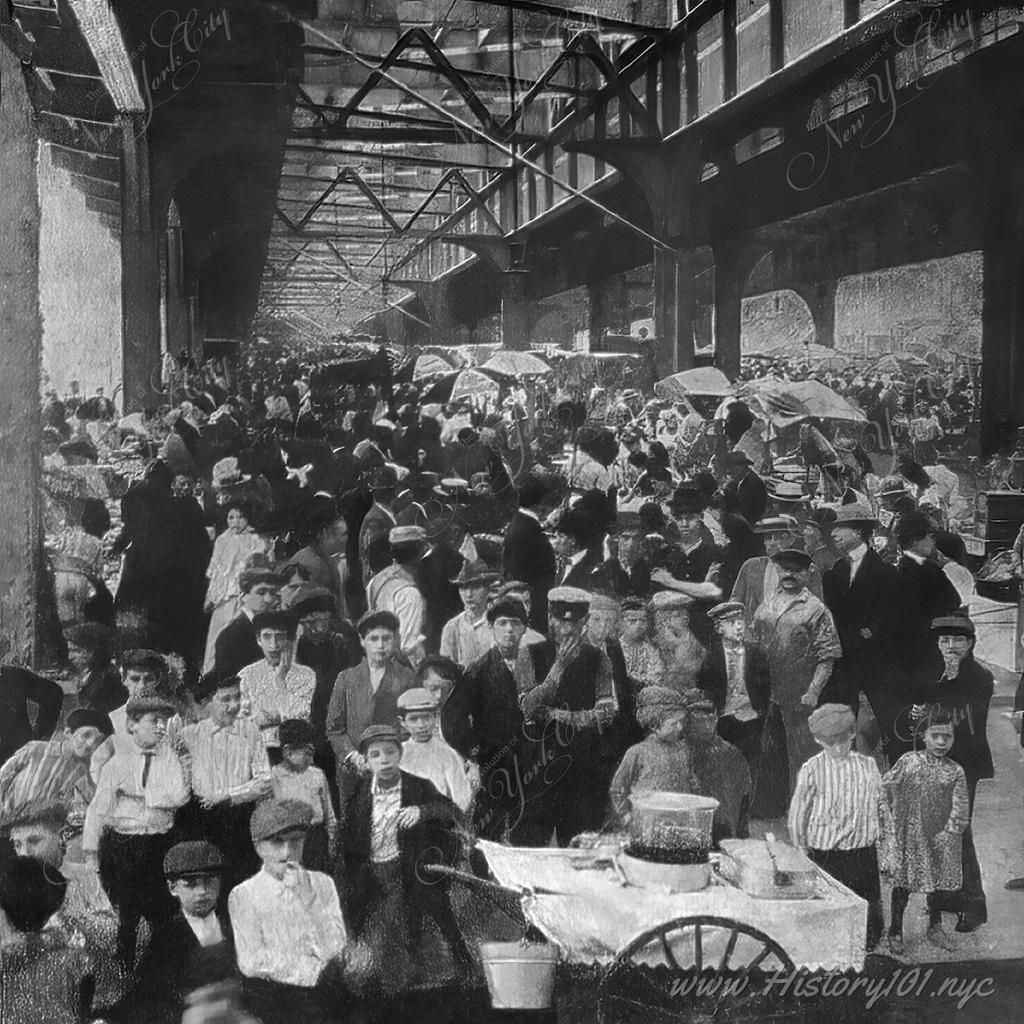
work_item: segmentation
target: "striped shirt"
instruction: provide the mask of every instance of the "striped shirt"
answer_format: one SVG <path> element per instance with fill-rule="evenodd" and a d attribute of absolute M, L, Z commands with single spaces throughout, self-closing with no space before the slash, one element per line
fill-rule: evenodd
<path fill-rule="evenodd" d="M 401 810 L 401 782 L 396 783 L 390 790 L 380 787 L 376 778 L 371 782 L 372 804 L 370 850 L 372 863 L 387 863 L 398 859 L 399 853 L 397 818 Z"/>
<path fill-rule="evenodd" d="M 64 805 L 71 812 L 84 813 L 94 794 L 95 787 L 90 777 L 88 763 L 73 756 L 70 740 L 32 741 L 17 751 L 0 769 L 0 819 L 9 820 L 27 806 L 57 803 Z"/>
<path fill-rule="evenodd" d="M 257 725 L 249 720 L 238 718 L 229 726 L 218 726 L 208 719 L 186 726 L 182 734 L 182 743 L 191 756 L 191 783 L 195 797 L 215 799 L 228 795 L 236 803 L 246 803 L 256 798 L 254 782 L 267 777 L 270 769 L 266 748 Z"/>
<path fill-rule="evenodd" d="M 800 768 L 790 806 L 788 819 L 791 842 L 798 848 L 820 850 L 851 850 L 870 846 L 878 840 L 880 807 L 883 796 L 879 770 L 873 758 L 854 752 L 838 759 L 823 751 L 805 762 Z"/>
<path fill-rule="evenodd" d="M 238 673 L 241 682 L 242 718 L 251 718 L 260 729 L 266 747 L 279 748 L 278 725 L 288 719 L 309 719 L 316 682 L 314 669 L 292 662 L 283 683 L 278 676 L 278 668 L 270 665 L 264 660 L 245 667 Z"/>

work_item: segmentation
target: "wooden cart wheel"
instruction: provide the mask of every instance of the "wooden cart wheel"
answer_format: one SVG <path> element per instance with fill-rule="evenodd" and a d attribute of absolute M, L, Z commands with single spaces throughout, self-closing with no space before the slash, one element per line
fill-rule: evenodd
<path fill-rule="evenodd" d="M 643 932 L 625 946 L 605 970 L 599 985 L 598 1017 L 600 1024 L 624 1024 L 635 1021 L 645 1024 L 665 1024 L 682 1019 L 700 1019 L 702 1012 L 709 1018 L 724 1000 L 730 1004 L 729 1019 L 734 1021 L 738 1007 L 757 998 L 765 989 L 751 977 L 760 974 L 788 973 L 795 970 L 795 964 L 778 942 L 753 926 L 727 918 L 703 915 L 675 919 Z"/>

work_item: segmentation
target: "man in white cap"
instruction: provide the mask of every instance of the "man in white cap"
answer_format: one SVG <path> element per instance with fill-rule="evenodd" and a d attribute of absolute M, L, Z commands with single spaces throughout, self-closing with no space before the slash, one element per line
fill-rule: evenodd
<path fill-rule="evenodd" d="M 415 666 L 425 654 L 423 649 L 426 614 L 426 604 L 413 571 L 412 566 L 426 554 L 429 546 L 425 530 L 420 526 L 405 525 L 393 527 L 389 534 L 393 563 L 369 580 L 367 595 L 369 611 L 391 611 L 399 618 L 399 641 L 401 649 Z"/>
<path fill-rule="evenodd" d="M 397 704 L 399 720 L 410 738 L 403 743 L 402 763 L 406 771 L 432 782 L 440 794 L 448 798 L 464 813 L 469 809 L 473 794 L 462 757 L 437 733 L 438 703 L 425 689 L 417 687 L 406 691 L 398 697 Z"/>

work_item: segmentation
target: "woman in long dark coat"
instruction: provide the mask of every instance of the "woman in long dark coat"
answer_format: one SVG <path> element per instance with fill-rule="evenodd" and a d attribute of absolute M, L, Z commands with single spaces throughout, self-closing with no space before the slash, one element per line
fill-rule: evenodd
<path fill-rule="evenodd" d="M 204 524 L 203 511 L 192 496 L 176 497 L 171 490 L 172 470 L 158 459 L 148 469 L 142 482 L 129 489 L 122 499 L 122 532 L 114 548 L 125 552 L 115 605 L 119 629 L 149 629 L 163 649 L 181 654 L 189 664 L 199 658 L 204 634 L 203 606 L 207 582 L 205 574 L 211 556 L 211 543 Z"/>

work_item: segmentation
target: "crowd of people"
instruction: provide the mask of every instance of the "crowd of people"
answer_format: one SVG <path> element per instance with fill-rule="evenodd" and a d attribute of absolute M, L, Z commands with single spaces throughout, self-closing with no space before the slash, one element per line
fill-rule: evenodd
<path fill-rule="evenodd" d="M 652 402 L 633 392 L 510 397 L 484 413 L 470 401 L 427 403 L 416 387 L 351 386 L 331 396 L 329 415 L 305 380 L 264 382 L 261 406 L 213 381 L 150 416 L 76 418 L 51 394 L 44 413 L 47 469 L 79 488 L 52 505 L 51 650 L 67 672 L 58 681 L 9 664 L 0 669 L 0 821 L 6 844 L 0 887 L 5 1004 L 54 1020 L 180 1020 L 187 993 L 206 986 L 263 1022 L 328 1019 L 356 996 L 396 993 L 440 976 L 475 985 L 479 968 L 451 902 L 451 870 L 488 871 L 472 842 L 478 837 L 527 846 L 564 845 L 628 827 L 632 796 L 660 789 L 715 797 L 714 842 L 789 829 L 791 841 L 870 904 L 865 946 L 902 952 L 902 921 L 911 893 L 928 893 L 929 941 L 946 950 L 988 917 L 971 827 L 977 782 L 994 774 L 985 731 L 994 678 L 972 655 L 976 631 L 964 607 L 973 586 L 961 540 L 950 530 L 944 469 L 903 456 L 886 478 L 852 459 L 856 475 L 775 480 L 751 410 L 739 401 L 716 421 L 709 409 Z M 113 501 L 109 492 L 114 451 L 146 468 Z M 881 877 L 892 887 L 886 927 Z"/>

